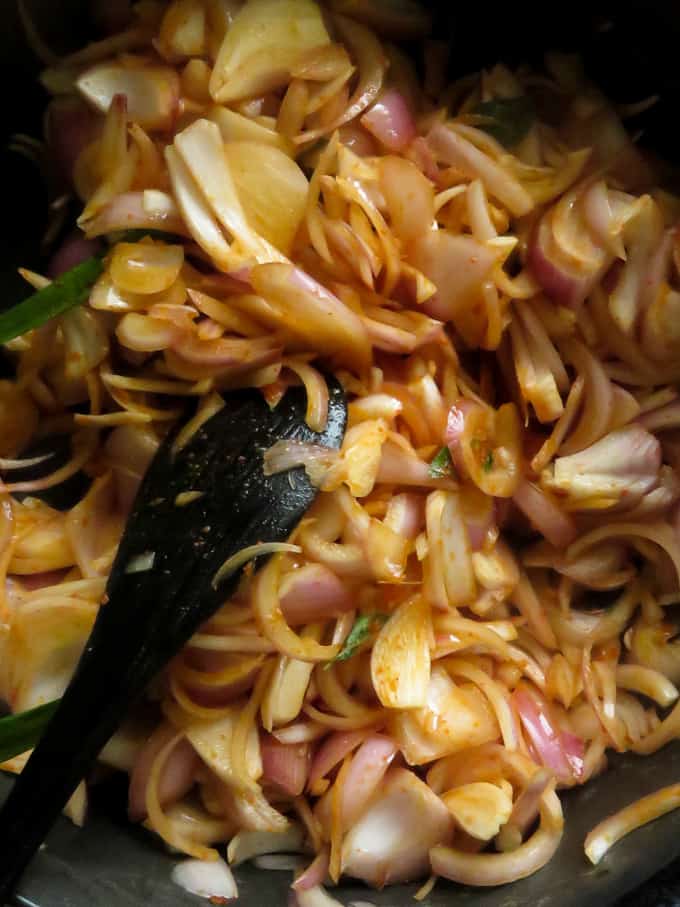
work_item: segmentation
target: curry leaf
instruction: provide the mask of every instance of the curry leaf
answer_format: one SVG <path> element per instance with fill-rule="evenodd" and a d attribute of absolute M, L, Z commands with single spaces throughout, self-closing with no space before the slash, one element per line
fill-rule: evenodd
<path fill-rule="evenodd" d="M 535 111 L 531 99 L 525 95 L 520 95 L 515 97 L 503 98 L 496 98 L 478 103 L 471 112 L 482 118 L 478 124 L 480 128 L 492 136 L 505 147 L 511 147 L 519 143 L 530 129 L 535 119 Z"/>
<path fill-rule="evenodd" d="M 59 703 L 59 699 L 18 714 L 9 715 L 0 719 L 0 762 L 4 762 L 31 749 L 37 744 Z"/>
<path fill-rule="evenodd" d="M 361 645 L 369 637 L 376 627 L 381 626 L 387 621 L 389 615 L 378 613 L 371 613 L 373 614 L 360 615 L 356 620 L 341 650 L 330 663 L 348 660 L 354 656 Z"/>
<path fill-rule="evenodd" d="M 0 344 L 5 343 L 43 324 L 56 316 L 84 303 L 87 299 L 91 288 L 103 270 L 103 262 L 97 257 L 92 257 L 82 262 L 59 276 L 51 283 L 12 308 L 0 315 Z"/>
<path fill-rule="evenodd" d="M 447 478 L 453 474 L 453 464 L 449 448 L 444 445 L 438 452 L 431 462 L 428 471 L 429 477 L 434 479 Z"/>

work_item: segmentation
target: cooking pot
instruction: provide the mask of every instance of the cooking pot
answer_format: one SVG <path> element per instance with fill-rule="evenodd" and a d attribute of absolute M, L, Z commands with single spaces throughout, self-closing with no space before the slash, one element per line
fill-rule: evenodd
<path fill-rule="evenodd" d="M 436 36 L 451 40 L 452 77 L 496 63 L 538 62 L 547 49 L 579 50 L 591 76 L 616 102 L 633 102 L 654 94 L 660 101 L 631 124 L 634 131 L 641 131 L 640 143 L 668 161 L 680 164 L 680 130 L 677 123 L 680 100 L 680 4 L 675 0 L 620 0 L 616 3 L 507 3 L 501 7 L 480 1 L 432 4 Z M 598 867 L 592 867 L 584 857 L 583 842 L 588 831 L 603 817 L 659 787 L 680 781 L 680 742 L 649 757 L 613 756 L 609 771 L 580 789 L 563 794 L 566 818 L 565 833 L 560 848 L 548 866 L 530 878 L 502 888 L 470 889 L 441 881 L 423 903 L 432 907 L 585 907 L 612 904 L 680 855 L 680 809 L 632 834 L 614 847 Z M 170 879 L 174 859 L 153 836 L 125 822 L 126 779 L 119 777 L 94 788 L 91 814 L 82 830 L 60 819 L 23 878 L 15 902 L 28 907 L 171 907 L 207 903 L 176 888 Z M 40 241 L 46 223 L 46 193 L 31 163 L 6 149 L 8 137 L 16 131 L 40 136 L 42 115 L 47 99 L 36 78 L 41 67 L 24 38 L 15 0 L 3 0 L 0 36 L 0 67 L 3 104 L 0 180 L 5 241 L 0 246 L 0 307 L 5 308 L 28 294 L 16 272 L 17 265 L 41 268 Z M 25 5 L 47 44 L 57 50 L 72 49 L 86 42 L 89 25 L 86 0 L 26 0 Z M 246 865 L 236 870 L 241 904 L 253 907 L 286 905 L 291 873 L 264 871 Z M 332 892 L 343 904 L 360 901 L 387 907 L 410 907 L 417 885 L 390 887 L 378 893 L 348 881 Z M 4 797 L 12 779 L 0 775 L 0 797 Z M 671 168 L 663 177 L 673 189 L 674 176 Z M 0 372 L 11 365 L 1 359 Z"/>

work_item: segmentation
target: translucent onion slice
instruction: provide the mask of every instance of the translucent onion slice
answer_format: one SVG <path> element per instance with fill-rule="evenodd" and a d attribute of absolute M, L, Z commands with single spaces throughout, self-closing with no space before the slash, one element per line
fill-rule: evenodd
<path fill-rule="evenodd" d="M 325 288 L 300 269 L 288 264 L 273 263 L 252 268 L 251 279 L 254 289 L 268 301 L 287 330 L 299 336 L 316 350 L 360 370 L 367 366 L 370 355 L 369 343 L 364 326 L 358 316 Z"/>
<path fill-rule="evenodd" d="M 388 884 L 421 878 L 429 869 L 428 853 L 433 846 L 446 843 L 452 837 L 453 821 L 442 801 L 413 772 L 393 767 L 388 773 L 373 804 L 346 835 L 342 848 L 342 872 L 350 876 L 361 879 L 378 888 Z"/>
<path fill-rule="evenodd" d="M 456 788 L 442 794 L 441 798 L 458 825 L 468 834 L 480 841 L 489 841 L 498 834 L 500 827 L 506 823 L 512 813 L 512 796 L 498 785 L 487 782 L 473 782 Z"/>
<path fill-rule="evenodd" d="M 256 577 L 253 588 L 253 611 L 261 631 L 276 647 L 282 653 L 302 661 L 314 662 L 330 660 L 338 654 L 339 645 L 322 645 L 312 638 L 298 636 L 286 622 L 280 607 L 279 584 L 280 556 L 275 554 Z"/>
<path fill-rule="evenodd" d="M 174 69 L 161 66 L 125 66 L 113 63 L 101 63 L 85 71 L 77 80 L 77 89 L 94 107 L 104 114 L 108 111 L 114 96 L 121 95 L 126 97 L 129 118 L 146 130 L 171 130 L 177 116 L 179 97 L 179 79 Z"/>
<path fill-rule="evenodd" d="M 335 15 L 334 23 L 340 37 L 350 51 L 359 71 L 359 79 L 344 111 L 336 118 L 320 128 L 304 132 L 294 138 L 295 143 L 300 144 L 314 141 L 325 134 L 329 134 L 362 114 L 377 97 L 381 89 L 388 65 L 388 61 L 378 40 L 371 30 L 347 17 Z"/>
<path fill-rule="evenodd" d="M 439 875 L 462 884 L 487 887 L 501 885 L 529 876 L 545 865 L 556 852 L 562 836 L 564 820 L 559 800 L 553 792 L 547 792 L 541 800 L 539 829 L 515 851 L 501 854 L 486 853 L 474 854 L 452 848 L 437 846 L 430 851 L 431 870 Z"/>
<path fill-rule="evenodd" d="M 584 845 L 586 856 L 596 866 L 611 847 L 632 831 L 680 807 L 680 785 L 676 784 L 663 788 L 636 801 L 598 824 L 587 836 Z"/>
<path fill-rule="evenodd" d="M 434 189 L 432 184 L 411 161 L 392 155 L 379 158 L 380 186 L 385 197 L 390 219 L 391 230 L 405 243 L 409 243 L 431 229 L 435 217 L 434 202 Z"/>
<path fill-rule="evenodd" d="M 432 633 L 429 604 L 419 595 L 402 604 L 381 630 L 373 646 L 371 654 L 371 675 L 374 689 L 382 705 L 388 708 L 412 708 L 424 706 L 427 700 L 427 693 L 430 680 L 430 648 Z"/>
<path fill-rule="evenodd" d="M 117 288 L 124 292 L 146 295 L 166 291 L 174 284 L 178 277 L 184 260 L 184 251 L 182 246 L 162 243 L 133 243 L 121 242 L 114 246 L 109 266 L 110 275 Z"/>
<path fill-rule="evenodd" d="M 205 860 L 192 859 L 181 862 L 174 867 L 172 873 L 172 880 L 187 892 L 209 899 L 214 904 L 238 898 L 238 889 L 232 873 L 226 863 L 221 859 L 211 861 Z"/>
<path fill-rule="evenodd" d="M 131 191 L 118 195 L 98 212 L 86 225 L 86 237 L 91 238 L 120 231 L 143 229 L 158 230 L 171 234 L 188 235 L 187 229 L 174 202 L 167 196 L 168 203 L 162 207 L 149 205 L 149 191 Z"/>
<path fill-rule="evenodd" d="M 307 179 L 298 165 L 280 149 L 268 144 L 246 141 L 226 142 L 224 149 L 236 190 L 247 220 L 253 229 L 286 255 L 290 254 L 292 245 L 306 209 L 308 186 Z"/>
<path fill-rule="evenodd" d="M 487 191 L 506 206 L 517 217 L 525 215 L 533 209 L 534 205 L 533 199 L 509 171 L 466 139 L 454 129 L 438 123 L 431 130 L 427 138 L 428 143 L 439 160 L 459 168 L 468 176 L 481 179 Z"/>
<path fill-rule="evenodd" d="M 256 97 L 286 84 L 290 77 L 290 72 L 305 56 L 310 49 L 325 45 L 330 42 L 319 7 L 311 0 L 249 0 L 236 15 L 227 31 L 217 56 L 210 81 L 210 94 L 217 103 L 223 104 L 250 97 Z"/>
<path fill-rule="evenodd" d="M 229 843 L 227 850 L 227 857 L 230 865 L 235 867 L 259 855 L 281 853 L 297 853 L 302 851 L 304 836 L 303 830 L 299 825 L 291 824 L 289 828 L 282 832 L 241 831 L 234 836 Z"/>
<path fill-rule="evenodd" d="M 482 284 L 489 277 L 498 257 L 487 247 L 468 236 L 455 235 L 445 230 L 429 231 L 416 236 L 408 249 L 408 261 L 437 287 L 437 293 L 425 302 L 424 307 L 427 314 L 442 321 L 452 321 L 458 327 L 464 317 L 479 301 Z"/>
<path fill-rule="evenodd" d="M 233 240 L 237 241 L 243 251 L 255 256 L 259 262 L 286 260 L 271 244 L 257 234 L 248 223 L 234 183 L 218 126 L 207 119 L 199 119 L 176 136 L 174 145 L 200 191 L 219 222 Z"/>

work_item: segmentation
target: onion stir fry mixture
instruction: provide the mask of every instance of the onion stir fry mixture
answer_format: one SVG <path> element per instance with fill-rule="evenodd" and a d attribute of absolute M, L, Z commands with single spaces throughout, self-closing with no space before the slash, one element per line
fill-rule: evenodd
<path fill-rule="evenodd" d="M 349 396 L 349 427 L 341 450 L 278 444 L 265 455 L 271 473 L 303 465 L 322 492 L 306 519 L 257 575 L 247 569 L 236 593 L 179 654 L 101 755 L 101 763 L 130 773 L 129 815 L 195 861 L 180 876 L 201 891 L 202 867 L 227 842 L 229 862 L 295 867 L 294 889 L 302 906 L 324 881 L 350 875 L 373 886 L 440 877 L 480 887 L 511 882 L 539 870 L 557 852 L 564 826 L 558 791 L 584 784 L 606 768 L 608 752 L 652 753 L 680 735 L 680 645 L 676 642 L 680 565 L 680 200 L 659 188 L 656 165 L 635 146 L 613 108 L 569 56 L 551 54 L 541 72 L 504 66 L 449 81 L 445 45 L 427 39 L 429 17 L 411 3 L 292 0 L 141 0 L 107 37 L 47 67 L 42 80 L 54 96 L 46 117 L 46 152 L 63 186 L 52 215 L 79 199 L 77 227 L 54 252 L 46 275 L 22 272 L 37 294 L 0 319 L 0 334 L 17 376 L 0 384 L 1 549 L 0 695 L 17 714 L 59 698 L 90 631 L 137 487 L 161 439 L 194 397 L 200 422 L 220 406 L 220 391 L 258 387 L 273 408 L 291 384 L 306 388 L 309 426 L 323 428 L 329 399 L 323 370 L 335 372 Z M 588 838 L 587 855 L 597 862 L 616 838 L 679 803 L 672 787 L 604 821 Z M 43 497 L 77 475 L 88 480 L 76 506 L 55 510 Z M 398 42 L 425 40 L 424 79 Z M 222 863 L 207 874 L 223 892 L 236 890 Z M 81 823 L 88 800 L 83 786 L 67 809 Z M 67 441 L 68 454 L 57 461 L 45 439 Z M 25 752 L 1 767 L 20 772 Z"/>

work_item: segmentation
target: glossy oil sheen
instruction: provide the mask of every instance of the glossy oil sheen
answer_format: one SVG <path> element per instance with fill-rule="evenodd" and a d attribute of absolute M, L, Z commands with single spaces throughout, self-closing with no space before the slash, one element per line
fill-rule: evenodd
<path fill-rule="evenodd" d="M 676 114 L 680 91 L 680 70 L 677 66 L 677 49 L 680 45 L 680 10 L 674 0 L 629 0 L 625 3 L 586 2 L 558 3 L 489 4 L 439 3 L 437 36 L 450 35 L 456 72 L 468 72 L 498 60 L 538 59 L 543 48 L 581 49 L 591 72 L 617 101 L 633 100 L 660 91 L 663 100 L 639 127 L 646 129 L 642 140 L 680 164 L 680 139 Z M 564 795 L 566 821 L 564 838 L 556 856 L 545 869 L 526 880 L 498 889 L 468 889 L 441 881 L 423 904 L 441 907 L 606 907 L 680 855 L 680 810 L 624 838 L 595 869 L 583 857 L 584 835 L 603 817 L 648 792 L 680 780 L 680 744 L 675 744 L 650 757 L 614 757 L 610 771 L 584 788 Z M 21 884 L 15 903 L 26 907 L 180 907 L 207 903 L 181 891 L 169 880 L 174 859 L 149 835 L 124 823 L 124 786 L 114 784 L 107 796 L 100 794 L 84 831 L 59 819 Z M 5 86 L 13 86 L 5 98 L 4 128 L 39 130 L 41 93 L 28 82 L 36 67 L 22 45 L 11 0 L 3 0 L 0 57 Z M 0 243 L 0 305 L 18 297 L 13 271 L 18 261 L 36 266 L 35 253 L 42 223 L 22 212 L 10 243 Z M 285 907 L 288 898 L 289 872 L 263 872 L 248 866 L 236 870 L 241 904 L 247 907 Z M 56 41 L 87 28 L 79 0 L 29 0 L 28 5 Z M 355 899 L 387 907 L 411 907 L 416 886 L 397 886 L 378 893 L 351 883 L 332 892 L 344 905 Z M 30 179 L 31 171 L 16 163 L 0 171 L 5 200 L 14 181 Z M 9 789 L 11 779 L 0 775 L 0 797 Z M 39 204 L 40 194 L 34 182 L 31 191 Z"/>

